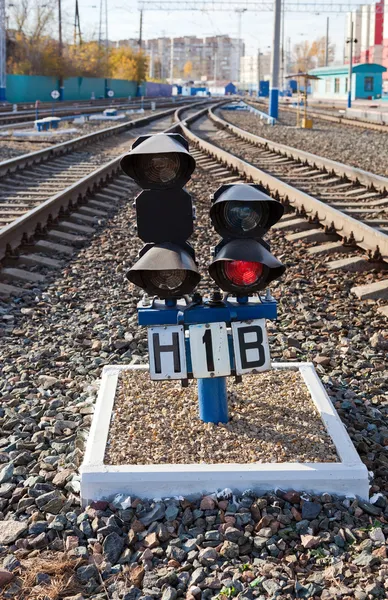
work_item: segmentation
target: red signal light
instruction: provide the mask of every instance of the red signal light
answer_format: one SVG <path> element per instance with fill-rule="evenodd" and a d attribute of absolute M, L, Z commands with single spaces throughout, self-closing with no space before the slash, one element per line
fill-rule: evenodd
<path fill-rule="evenodd" d="M 224 265 L 225 276 L 235 285 L 240 286 L 251 286 L 257 282 L 263 273 L 263 264 L 258 262 L 242 261 L 227 261 Z"/>

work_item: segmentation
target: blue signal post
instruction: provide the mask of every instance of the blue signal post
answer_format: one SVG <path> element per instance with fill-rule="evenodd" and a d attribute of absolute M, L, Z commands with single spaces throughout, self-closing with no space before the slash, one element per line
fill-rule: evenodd
<path fill-rule="evenodd" d="M 226 377 L 217 377 L 215 378 L 208 378 L 198 379 L 198 389 L 199 417 L 203 422 L 222 423 L 228 423 L 228 409 L 227 394 Z"/>

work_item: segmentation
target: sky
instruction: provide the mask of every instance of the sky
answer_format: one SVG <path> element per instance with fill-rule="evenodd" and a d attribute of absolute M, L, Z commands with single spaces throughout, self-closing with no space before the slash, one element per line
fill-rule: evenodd
<path fill-rule="evenodd" d="M 183 35 L 195 35 L 200 37 L 223 34 L 238 37 L 238 17 L 233 11 L 184 11 L 166 12 L 145 10 L 143 14 L 143 39 L 164 36 L 173 37 Z M 326 34 L 326 20 L 329 16 L 329 40 L 336 45 L 336 60 L 341 62 L 343 55 L 345 20 L 345 12 L 331 13 L 316 13 L 313 8 L 308 12 L 285 12 L 285 39 L 290 38 L 291 46 L 305 40 L 311 41 Z M 137 0 L 106 0 L 108 5 L 108 32 L 110 40 L 137 38 L 139 34 L 139 13 Z M 259 47 L 262 52 L 268 51 L 272 40 L 272 32 L 273 12 L 258 12 L 248 11 L 242 15 L 242 37 L 246 45 L 245 55 L 256 54 Z M 81 29 L 87 38 L 98 33 L 100 0 L 79 0 Z M 74 20 L 74 12 L 75 0 L 63 0 L 64 19 L 68 34 L 72 35 L 72 24 Z M 348 0 L 338 0 L 338 4 L 350 4 L 355 7 L 359 2 Z M 336 5 L 335 0 L 321 0 L 320 4 Z M 304 0 L 310 3 L 314 6 L 313 0 Z M 237 8 L 239 0 L 236 0 L 235 4 Z M 196 0 L 189 0 L 194 4 Z"/>

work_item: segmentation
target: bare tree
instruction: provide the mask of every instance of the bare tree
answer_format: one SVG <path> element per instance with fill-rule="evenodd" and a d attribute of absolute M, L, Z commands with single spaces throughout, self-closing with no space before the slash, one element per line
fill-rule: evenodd
<path fill-rule="evenodd" d="M 11 20 L 11 24 L 14 25 L 17 32 L 33 39 L 39 39 L 43 36 L 51 33 L 53 23 L 55 19 L 55 14 L 56 4 L 55 0 L 20 0 L 12 5 Z"/>
<path fill-rule="evenodd" d="M 8 68 L 10 73 L 32 75 L 36 74 L 47 75 L 58 75 L 60 71 L 60 62 L 58 50 L 58 43 L 56 37 L 52 35 L 56 25 L 56 0 L 18 0 L 12 7 L 10 23 L 14 29 L 15 49 L 8 59 Z"/>
<path fill-rule="evenodd" d="M 294 70 L 297 72 L 306 72 L 316 67 L 325 65 L 326 42 L 325 37 L 321 37 L 313 41 L 306 40 L 293 46 L 293 56 Z M 335 44 L 329 44 L 329 62 L 333 61 L 335 53 Z"/>

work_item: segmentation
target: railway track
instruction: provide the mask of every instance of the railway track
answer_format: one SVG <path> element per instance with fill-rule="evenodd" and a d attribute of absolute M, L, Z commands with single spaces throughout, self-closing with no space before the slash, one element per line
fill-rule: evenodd
<path fill-rule="evenodd" d="M 238 182 L 242 180 L 254 181 L 266 186 L 269 192 L 288 206 L 289 212 L 278 226 L 282 231 L 292 232 L 288 237 L 295 242 L 315 243 L 308 251 L 318 257 L 322 253 L 351 253 L 345 259 L 333 261 L 333 268 L 356 269 L 384 269 L 388 260 L 387 179 L 262 139 L 235 127 L 223 120 L 214 108 L 179 108 L 174 116 L 177 122 L 170 130 L 180 130 L 197 149 L 193 150 L 198 166 L 212 176 L 218 184 Z M 45 257 L 38 258 L 36 254 L 28 261 L 25 254 L 20 259 L 20 248 L 29 237 L 45 252 L 53 254 L 64 244 L 76 246 L 93 232 L 93 223 L 106 216 L 105 209 L 109 194 L 117 194 L 122 183 L 128 185 L 125 179 L 113 184 L 108 181 L 117 171 L 118 158 L 114 158 L 108 165 L 104 165 L 49 200 L 51 206 L 53 199 L 68 197 L 67 205 L 51 212 L 48 226 L 41 227 L 41 211 L 47 212 L 44 203 L 39 205 L 22 220 L 30 223 L 28 233 L 19 227 L 18 220 L 4 228 L 0 240 L 0 254 L 8 265 L 0 274 L 2 293 L 16 293 L 14 280 L 27 282 L 27 289 L 33 287 L 33 282 L 45 279 L 39 271 L 37 278 L 15 271 L 15 262 L 21 265 L 21 260 L 36 264 L 37 270 L 58 266 L 48 264 Z M 367 298 L 386 297 L 388 280 L 377 280 L 375 287 L 360 296 Z M 149 125 L 148 129 L 132 130 L 131 136 L 165 130 L 167 124 L 163 119 L 155 125 Z M 92 206 L 82 206 L 83 201 L 95 189 L 99 198 L 92 200 Z M 80 208 L 63 220 L 64 210 L 75 209 L 72 204 L 77 196 Z M 51 227 L 51 222 L 58 220 L 59 226 Z M 132 138 L 128 135 L 124 145 L 128 145 Z M 98 189 L 105 184 L 106 192 Z M 367 252 L 359 254 L 357 247 Z M 80 176 L 75 169 L 74 177 Z M 117 157 L 117 144 L 114 151 Z"/>
<path fill-rule="evenodd" d="M 170 109 L 166 111 L 131 121 L 121 125 L 106 128 L 50 147 L 39 151 L 23 155 L 0 163 L 0 228 L 10 223 L 23 214 L 46 200 L 54 194 L 59 193 L 94 171 L 125 150 L 133 139 L 139 135 L 140 128 L 147 128 L 150 124 L 155 127 L 154 123 L 163 130 L 171 123 L 175 109 Z"/>
<path fill-rule="evenodd" d="M 113 179 L 81 208 L 99 202 L 98 210 L 114 215 L 107 225 L 99 227 L 79 254 L 63 261 L 63 268 L 51 269 L 44 284 L 28 284 L 38 292 L 3 305 L 0 351 L 2 358 L 2 472 L 8 473 L 2 500 L 3 528 L 25 528 L 16 543 L 22 574 L 37 564 L 41 571 L 47 572 L 47 559 L 60 566 L 64 551 L 90 562 L 96 557 L 97 545 L 90 541 L 90 527 L 96 529 L 96 515 L 110 514 L 110 521 L 97 523 L 99 540 L 107 547 L 114 536 L 116 544 L 128 544 L 127 528 L 139 517 L 135 510 L 112 510 L 105 503 L 86 510 L 80 506 L 78 469 L 89 432 L 95 397 L 103 365 L 145 364 L 148 359 L 146 330 L 137 326 L 136 306 L 142 293 L 125 283 L 124 274 L 141 246 L 134 227 L 134 209 L 130 200 L 139 188 L 131 187 L 127 176 Z M 386 347 L 381 337 L 384 322 L 371 303 L 360 302 L 346 290 L 363 279 L 363 274 L 349 273 L 333 278 L 325 266 L 275 230 L 267 235 L 277 257 L 287 265 L 287 272 L 271 289 L 279 303 L 279 320 L 268 327 L 273 360 L 313 360 L 331 399 L 369 471 L 374 474 L 370 489 L 371 503 L 325 495 L 311 497 L 313 508 L 321 507 L 319 518 L 309 523 L 319 523 L 320 551 L 304 549 L 302 528 L 299 532 L 296 520 L 307 507 L 292 491 L 292 507 L 270 491 L 251 513 L 254 525 L 265 510 L 274 517 L 273 535 L 260 550 L 262 560 L 256 571 L 254 555 L 241 556 L 241 565 L 250 563 L 258 580 L 268 573 L 259 593 L 271 595 L 274 588 L 292 597 L 296 589 L 306 596 L 316 593 L 310 581 L 322 581 L 317 593 L 359 595 L 368 587 L 382 597 L 386 588 L 384 541 L 372 542 L 372 530 L 386 533 L 387 507 L 387 462 Z M 197 215 L 193 244 L 204 274 L 218 236 L 209 225 L 209 194 L 224 177 L 242 180 L 199 147 L 191 147 L 200 164 L 187 188 L 196 201 Z M 98 589 L 91 576 L 85 584 L 85 595 L 115 595 L 116 590 L 127 589 L 126 574 L 105 568 L 113 578 Z M 39 587 L 33 571 L 31 585 L 20 587 L 20 597 L 28 598 L 49 593 L 46 579 Z M 267 439 L 278 446 L 284 443 L 270 412 Z M 160 577 L 165 560 L 159 548 L 147 577 Z M 62 596 L 72 594 L 80 562 L 74 559 L 70 583 L 65 578 Z M 236 558 L 234 567 L 240 582 L 241 596 L 253 588 L 240 576 L 243 569 Z M 182 557 L 182 570 L 190 569 L 182 591 L 190 587 L 189 578 L 196 568 Z M 51 531 L 53 500 L 58 503 L 57 530 Z M 176 523 L 177 536 L 182 530 L 181 517 L 188 504 L 183 502 Z M 123 557 L 133 556 L 140 569 L 142 557 L 125 548 Z M 289 419 L 289 431 L 297 433 L 300 422 Z M 12 593 L 19 594 L 16 584 L 22 578 L 18 576 L 10 583 Z M 235 518 L 248 514 L 243 500 Z M 16 546 L 13 540 L 4 544 L 9 556 Z M 42 268 L 24 266 L 29 272 L 42 273 Z M 188 122 L 193 116 L 190 110 L 180 116 Z M 194 420 L 191 434 L 198 440 L 198 430 Z M 334 582 L 333 569 L 339 565 L 341 573 Z M 12 479 L 5 460 L 15 465 Z M 175 402 L 175 394 L 160 398 L 164 401 Z M 163 527 L 172 525 L 167 517 L 159 521 Z M 209 577 L 223 575 L 209 568 Z M 371 567 L 365 568 L 365 555 L 370 558 Z M 126 527 L 116 528 L 126 518 Z M 115 209 L 111 204 L 120 196 Z M 180 127 L 188 129 L 190 122 Z"/>
<path fill-rule="evenodd" d="M 142 102 L 130 102 L 126 101 L 114 103 L 110 101 L 103 104 L 93 105 L 68 105 L 64 107 L 54 107 L 54 111 L 49 103 L 39 109 L 39 118 L 44 118 L 53 114 L 60 117 L 90 115 L 88 114 L 100 113 L 107 108 L 113 108 L 119 110 L 134 110 L 142 108 L 147 109 L 151 109 L 151 102 L 156 102 L 158 108 L 166 108 L 175 106 L 187 102 L 186 99 L 182 99 L 174 100 L 174 105 L 172 100 L 154 98 L 153 100 L 145 100 Z M 35 120 L 35 110 L 29 110 L 20 112 L 0 112 L 0 129 L 4 129 L 12 125 L 18 127 L 23 127 L 33 124 Z"/>
<path fill-rule="evenodd" d="M 169 110 L 103 130 L 33 153 L 0 163 L 0 223 L 4 226 L 0 230 L 0 258 L 2 265 L 0 272 L 0 296 L 20 295 L 44 281 L 48 272 L 61 266 L 61 259 L 68 257 L 94 233 L 96 225 L 108 217 L 116 202 L 128 195 L 133 186 L 122 173 L 119 167 L 120 156 L 127 150 L 133 140 L 140 135 L 177 129 L 174 121 L 176 109 Z M 190 116 L 190 107 L 183 107 L 187 111 Z"/>
<path fill-rule="evenodd" d="M 217 109 L 212 108 L 199 111 L 181 124 L 182 132 L 199 151 L 195 156 L 200 166 L 216 177 L 220 183 L 235 183 L 242 178 L 265 186 L 270 194 L 283 202 L 292 211 L 277 226 L 280 230 L 293 232 L 288 236 L 291 241 L 314 244 L 308 251 L 318 259 L 320 255 L 336 254 L 336 260 L 331 262 L 331 269 L 360 270 L 385 270 L 388 262 L 388 221 L 387 217 L 388 201 L 388 179 L 276 143 L 255 136 L 230 124 L 217 115 Z M 388 279 L 382 278 L 364 289 L 355 289 L 354 293 L 364 299 L 388 298 Z M 337 258 L 342 253 L 351 254 L 343 258 Z M 383 307 L 382 312 L 388 315 L 388 309 Z"/>
<path fill-rule="evenodd" d="M 347 117 L 339 114 L 335 114 L 334 111 L 327 111 L 324 109 L 308 108 L 308 116 L 320 120 L 340 124 L 340 125 L 356 127 L 378 131 L 384 133 L 388 133 L 388 125 L 374 123 L 370 121 Z M 287 105 L 282 104 L 279 108 L 281 112 L 285 112 L 296 115 L 297 109 Z M 266 103 L 253 100 L 249 100 L 247 103 L 255 107 L 265 108 L 266 111 L 268 107 Z M 300 110 L 304 110 L 302 106 Z"/>

